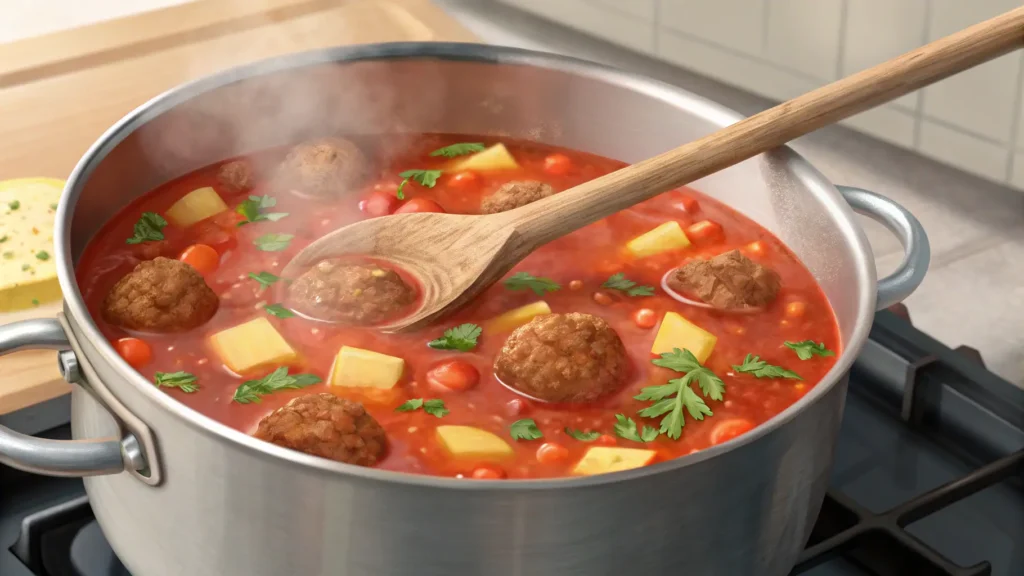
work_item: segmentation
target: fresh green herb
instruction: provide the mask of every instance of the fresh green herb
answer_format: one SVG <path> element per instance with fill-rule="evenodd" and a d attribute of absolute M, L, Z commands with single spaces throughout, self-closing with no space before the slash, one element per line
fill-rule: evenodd
<path fill-rule="evenodd" d="M 236 212 L 243 216 L 245 219 L 237 224 L 239 226 L 260 221 L 277 221 L 289 215 L 288 213 L 278 212 L 264 213 L 265 209 L 273 208 L 277 203 L 276 199 L 268 195 L 261 196 L 251 196 L 236 207 Z"/>
<path fill-rule="evenodd" d="M 449 410 L 445 407 L 443 399 L 426 399 L 419 398 L 409 400 L 396 408 L 396 411 L 404 412 L 409 411 L 414 411 L 422 408 L 424 412 L 439 418 L 449 414 Z"/>
<path fill-rule="evenodd" d="M 58 204 L 56 203 L 52 203 L 49 205 L 52 210 L 56 210 L 58 208 Z"/>
<path fill-rule="evenodd" d="M 254 243 L 259 250 L 263 251 L 272 252 L 281 251 L 287 248 L 294 235 L 277 233 L 268 233 L 255 239 Z"/>
<path fill-rule="evenodd" d="M 178 388 L 187 393 L 193 393 L 199 389 L 196 376 L 190 373 L 182 371 L 170 373 L 156 372 L 154 379 L 157 386 L 164 387 Z"/>
<path fill-rule="evenodd" d="M 597 431 L 584 432 L 566 427 L 564 430 L 566 434 L 575 439 L 584 442 L 590 442 L 594 441 L 600 437 L 601 433 Z"/>
<path fill-rule="evenodd" d="M 39 306 L 40 302 L 38 299 L 32 299 L 32 301 L 31 301 L 34 306 Z"/>
<path fill-rule="evenodd" d="M 781 367 L 768 364 L 766 361 L 761 360 L 759 356 L 747 354 L 741 365 L 733 365 L 732 368 L 738 372 L 751 374 L 758 378 L 785 378 L 801 380 L 802 378 L 794 372 Z"/>
<path fill-rule="evenodd" d="M 654 295 L 654 287 L 650 286 L 638 286 L 637 283 L 626 278 L 623 273 L 616 273 L 603 283 L 601 287 L 624 292 L 630 297 L 649 296 Z"/>
<path fill-rule="evenodd" d="M 709 369 L 701 365 L 689 350 L 675 348 L 672 352 L 661 354 L 661 357 L 652 361 L 655 365 L 686 373 L 682 378 L 671 379 L 667 384 L 642 388 L 640 395 L 633 397 L 638 400 L 655 402 L 650 406 L 641 410 L 637 413 L 643 417 L 653 418 L 664 415 L 659 430 L 673 439 L 678 439 L 685 423 L 683 411 L 684 407 L 694 419 L 699 420 L 714 414 L 703 399 L 692 390 L 690 383 L 696 380 L 704 396 L 721 402 L 726 387 L 721 379 Z"/>
<path fill-rule="evenodd" d="M 291 318 L 295 316 L 294 312 L 286 308 L 280 304 L 272 304 L 264 306 L 264 310 L 268 313 L 276 317 L 281 318 Z"/>
<path fill-rule="evenodd" d="M 430 153 L 431 157 L 441 156 L 450 158 L 482 151 L 486 148 L 483 143 L 458 143 L 440 148 Z"/>
<path fill-rule="evenodd" d="M 260 284 L 262 290 L 269 288 L 269 286 L 280 280 L 279 276 L 264 271 L 257 273 L 248 272 L 248 277 L 256 281 Z"/>
<path fill-rule="evenodd" d="M 444 331 L 443 337 L 430 341 L 427 346 L 435 349 L 444 350 L 458 350 L 464 352 L 471 350 L 477 345 L 477 341 L 483 330 L 477 324 L 466 323 L 449 329 Z"/>
<path fill-rule="evenodd" d="M 549 278 L 541 277 L 536 277 L 526 272 L 518 272 L 505 280 L 504 284 L 508 289 L 517 291 L 518 290 L 529 289 L 539 296 L 544 296 L 545 293 L 555 291 L 560 289 L 560 285 Z"/>
<path fill-rule="evenodd" d="M 21 268 L 22 271 L 27 271 L 31 269 L 31 266 L 28 264 L 23 264 Z"/>
<path fill-rule="evenodd" d="M 13 259 L 15 255 L 13 251 L 4 251 L 2 255 L 3 258 L 8 260 Z"/>
<path fill-rule="evenodd" d="M 126 243 L 131 245 L 138 244 L 149 241 L 160 241 L 165 239 L 162 229 L 168 225 L 167 221 L 158 214 L 151 212 L 144 212 L 134 226 L 134 233 L 132 237 L 126 240 Z"/>
<path fill-rule="evenodd" d="M 826 348 L 823 342 L 815 343 L 811 340 L 807 340 L 800 342 L 795 342 L 785 341 L 784 345 L 794 351 L 800 360 L 807 360 L 816 355 L 826 357 L 835 355 L 834 352 Z"/>
<path fill-rule="evenodd" d="M 535 440 L 543 437 L 542 433 L 537 426 L 533 419 L 521 419 L 511 424 L 510 429 L 510 433 L 513 439 L 518 440 Z"/>
<path fill-rule="evenodd" d="M 644 425 L 642 430 L 638 431 L 636 422 L 632 419 L 622 414 L 615 414 L 617 422 L 613 427 L 617 435 L 627 440 L 643 443 L 646 443 L 655 440 L 659 434 L 658 430 L 650 426 Z"/>
<path fill-rule="evenodd" d="M 288 367 L 279 367 L 275 371 L 260 379 L 243 382 L 234 393 L 233 400 L 243 404 L 260 402 L 260 396 L 286 389 L 298 389 L 322 382 L 321 378 L 312 374 L 302 374 L 288 375 Z"/>
<path fill-rule="evenodd" d="M 21 204 L 19 200 L 13 200 L 8 203 L 8 205 L 11 211 L 17 210 L 19 209 Z"/>
<path fill-rule="evenodd" d="M 6 235 L 0 236 L 0 243 L 6 242 L 9 238 L 9 236 L 5 234 Z"/>
<path fill-rule="evenodd" d="M 49 260 L 50 256 L 50 255 L 47 251 L 41 250 L 34 254 L 36 258 L 41 261 L 45 261 Z"/>
<path fill-rule="evenodd" d="M 406 183 L 411 180 L 414 181 L 427 188 L 433 188 L 436 184 L 437 180 L 442 174 L 442 170 L 434 170 L 415 169 L 402 172 L 398 175 L 404 179 L 397 188 L 396 195 L 400 200 L 405 198 L 403 190 Z"/>

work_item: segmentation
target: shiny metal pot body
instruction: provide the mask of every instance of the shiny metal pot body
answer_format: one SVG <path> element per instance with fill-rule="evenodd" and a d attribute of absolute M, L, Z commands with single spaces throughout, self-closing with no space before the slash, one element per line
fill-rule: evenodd
<path fill-rule="evenodd" d="M 63 373 L 73 383 L 73 444 L 39 440 L 0 429 L 0 461 L 44 474 L 84 475 L 92 506 L 109 541 L 128 568 L 137 576 L 222 575 L 269 576 L 326 574 L 380 576 L 671 574 L 782 576 L 795 564 L 823 500 L 846 390 L 846 372 L 867 336 L 877 299 L 887 304 L 906 296 L 920 281 L 928 260 L 927 240 L 914 219 L 889 201 L 862 190 L 839 191 L 790 149 L 780 149 L 695 183 L 694 187 L 736 208 L 776 234 L 801 257 L 825 290 L 841 326 L 844 349 L 834 369 L 805 398 L 754 432 L 691 456 L 633 471 L 588 478 L 492 482 L 418 476 L 343 465 L 260 442 L 187 409 L 131 369 L 100 334 L 84 306 L 72 271 L 87 242 L 114 213 L 147 190 L 216 160 L 321 134 L 443 132 L 525 138 L 631 161 L 657 154 L 737 120 L 737 114 L 676 88 L 581 61 L 505 48 L 448 44 L 386 44 L 328 50 L 285 57 L 237 69 L 178 88 L 141 107 L 112 128 L 88 152 L 71 177 L 58 210 L 57 255 L 66 308 L 59 320 L 32 321 L 0 327 L 0 354 L 34 346 L 58 349 Z M 883 220 L 903 239 L 909 253 L 898 273 L 877 285 L 870 249 L 843 195 L 859 210 Z"/>

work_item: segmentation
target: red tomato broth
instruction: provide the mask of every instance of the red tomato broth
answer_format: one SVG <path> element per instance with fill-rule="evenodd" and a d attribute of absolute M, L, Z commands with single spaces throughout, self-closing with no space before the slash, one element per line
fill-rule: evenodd
<path fill-rule="evenodd" d="M 111 343 L 130 335 L 146 340 L 153 352 L 142 374 L 152 382 L 154 372 L 189 371 L 197 377 L 200 389 L 191 395 L 174 388 L 165 391 L 194 410 L 244 432 L 252 433 L 260 419 L 297 396 L 327 391 L 362 402 L 388 433 L 388 453 L 376 467 L 414 473 L 469 477 L 480 467 L 499 470 L 510 478 L 566 477 L 589 447 L 601 445 L 654 449 L 659 462 L 709 447 L 715 424 L 739 418 L 760 425 L 798 400 L 827 373 L 840 353 L 839 330 L 829 303 L 811 274 L 780 241 L 753 221 L 705 195 L 689 189 L 668 192 L 539 248 L 509 273 L 523 271 L 559 282 L 561 289 L 539 297 L 529 290 L 512 291 L 499 282 L 467 306 L 435 327 L 412 334 L 382 334 L 370 329 L 315 322 L 301 317 L 282 319 L 263 312 L 263 305 L 282 301 L 282 281 L 265 290 L 247 274 L 265 271 L 276 275 L 299 250 L 331 229 L 368 217 L 358 206 L 372 193 L 394 192 L 402 180 L 397 174 L 408 169 L 442 169 L 453 160 L 428 155 L 431 150 L 453 143 L 482 141 L 493 144 L 490 138 L 432 134 L 403 140 L 404 152 L 386 151 L 390 163 L 358 191 L 325 204 L 279 192 L 274 212 L 290 212 L 289 217 L 237 226 L 242 217 L 226 212 L 182 230 L 167 225 L 164 241 L 125 245 L 142 211 L 162 213 L 186 192 L 212 185 L 231 209 L 251 195 L 269 193 L 263 181 L 248 193 L 231 193 L 217 182 L 217 164 L 167 183 L 122 209 L 90 242 L 78 266 L 78 280 L 91 314 Z M 482 325 L 505 311 L 543 299 L 554 313 L 583 312 L 603 317 L 621 337 L 631 362 L 630 378 L 616 393 L 587 405 L 552 405 L 527 400 L 498 382 L 491 367 L 508 334 L 484 331 L 476 348 L 468 352 L 436 350 L 426 346 L 447 328 L 466 322 Z M 160 255 L 175 259 L 189 244 L 206 243 L 219 251 L 221 263 L 205 280 L 222 299 L 215 316 L 199 329 L 177 334 L 131 334 L 102 320 L 101 302 L 114 284 L 142 260 Z M 616 412 L 633 418 L 639 425 L 658 426 L 658 420 L 641 419 L 635 412 L 651 404 L 632 399 L 643 386 L 663 384 L 682 374 L 652 365 L 651 346 L 663 314 L 673 310 L 719 338 L 705 365 L 725 381 L 724 402 L 704 399 L 715 414 L 697 422 L 687 414 L 681 438 L 675 441 L 663 435 L 645 445 L 618 437 L 613 428 Z M 406 198 L 427 198 L 453 213 L 478 213 L 482 198 L 510 180 L 540 180 L 560 191 L 624 166 L 620 161 L 530 142 L 502 139 L 521 167 L 516 170 L 474 173 L 479 177 L 450 181 L 456 170 L 442 175 L 433 189 L 409 181 L 403 188 Z M 735 248 L 779 273 L 783 285 L 775 301 L 757 314 L 735 314 L 688 306 L 672 299 L 659 287 L 664 272 L 694 258 L 707 258 Z M 240 404 L 231 400 L 241 382 L 261 377 L 278 367 L 272 365 L 239 377 L 223 366 L 207 342 L 209 335 L 258 317 L 265 317 L 299 353 L 290 373 L 314 373 L 325 380 L 322 384 L 264 395 L 260 403 Z M 404 358 L 406 365 L 402 381 L 390 391 L 329 387 L 326 382 L 335 356 L 343 344 Z M 722 226 L 722 239 L 709 243 L 695 242 L 685 250 L 634 260 L 623 248 L 627 241 L 669 220 L 675 220 L 684 228 L 707 219 Z M 436 440 L 435 426 L 462 424 L 489 430 L 510 443 L 515 455 L 497 461 L 452 458 Z M 451 357 L 471 364 L 479 373 L 478 383 L 458 392 L 430 384 L 426 372 Z M 798 373 L 804 380 L 760 379 L 732 370 L 749 353 Z M 655 296 L 633 298 L 600 285 L 619 271 L 638 284 L 655 286 Z M 440 419 L 424 411 L 396 412 L 394 408 L 413 398 L 443 398 L 450 413 Z M 783 341 L 821 341 L 837 355 L 800 361 Z M 512 421 L 532 417 L 545 437 L 514 442 L 508 431 Z M 286 250 L 265 253 L 254 246 L 253 239 L 267 233 L 295 234 Z M 567 458 L 538 463 L 537 450 L 547 441 L 567 448 Z M 639 327 L 634 316 L 641 307 L 652 310 L 659 323 L 652 327 Z M 569 437 L 564 428 L 603 433 L 599 442 L 585 442 Z M 569 157 L 571 166 L 560 160 L 558 174 L 544 168 L 552 152 Z M 365 150 L 387 150 L 388 137 L 360 140 Z M 276 150 L 259 155 L 260 163 L 270 165 L 286 151 Z M 787 304 L 798 301 L 805 305 L 800 316 L 786 315 Z M 611 297 L 611 304 L 599 304 L 592 296 L 599 290 Z M 751 251 L 747 246 L 759 240 L 761 250 Z M 579 289 L 568 289 L 571 281 L 583 283 Z"/>

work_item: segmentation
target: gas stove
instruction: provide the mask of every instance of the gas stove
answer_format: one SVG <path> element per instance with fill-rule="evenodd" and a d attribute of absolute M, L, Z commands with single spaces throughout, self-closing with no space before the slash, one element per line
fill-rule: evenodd
<path fill-rule="evenodd" d="M 950 349 L 912 327 L 903 313 L 881 312 L 876 317 L 870 340 L 854 366 L 830 489 L 805 551 L 792 574 L 819 576 L 1017 576 L 1024 574 L 1024 392 L 986 370 L 978 353 L 966 348 Z M 0 465 L 0 576 L 129 576 L 128 570 L 119 562 L 96 523 L 80 480 L 31 476 Z M 55 438 L 70 438 L 66 398 L 5 417 L 5 423 L 28 433 Z"/>

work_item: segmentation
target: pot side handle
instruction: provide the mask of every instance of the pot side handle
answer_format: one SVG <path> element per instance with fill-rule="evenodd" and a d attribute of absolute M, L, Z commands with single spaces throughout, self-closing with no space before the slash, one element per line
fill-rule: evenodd
<path fill-rule="evenodd" d="M 835 186 L 842 196 L 855 212 L 866 216 L 882 224 L 898 238 L 904 249 L 904 258 L 895 271 L 878 281 L 876 309 L 881 310 L 902 301 L 915 291 L 924 279 L 930 260 L 930 245 L 925 230 L 916 217 L 900 205 L 888 198 L 863 189 L 846 186 Z"/>
<path fill-rule="evenodd" d="M 29 472 L 53 476 L 78 477 L 120 473 L 131 461 L 131 454 L 136 443 L 134 438 L 64 441 L 34 438 L 0 426 L 0 463 Z M 68 339 L 59 321 L 55 319 L 32 319 L 0 326 L 0 356 L 19 351 L 35 349 L 67 350 L 71 347 Z M 60 363 L 62 374 L 66 368 Z"/>

